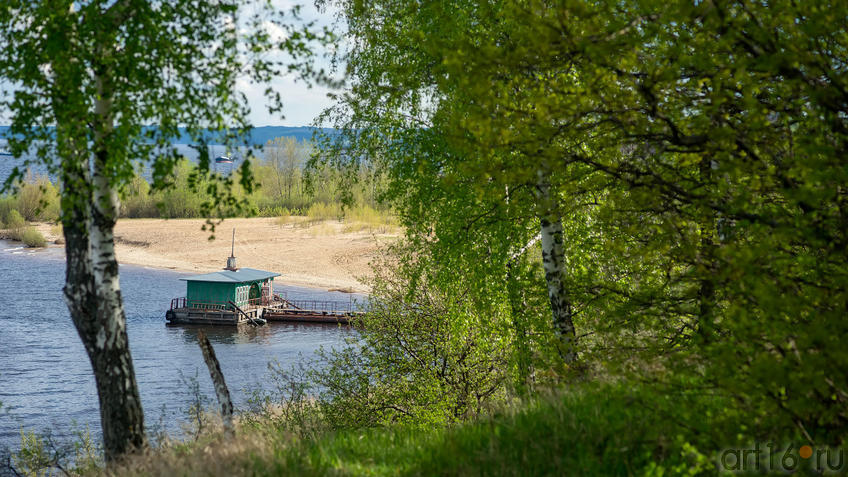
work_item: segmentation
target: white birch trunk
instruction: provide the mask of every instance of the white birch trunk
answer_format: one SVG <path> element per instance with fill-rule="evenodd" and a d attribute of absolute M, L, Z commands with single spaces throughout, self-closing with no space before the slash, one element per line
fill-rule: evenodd
<path fill-rule="evenodd" d="M 572 308 L 565 284 L 566 267 L 563 246 L 563 229 L 561 216 L 556 212 L 556 198 L 552 193 L 547 169 L 543 164 L 537 172 L 537 197 L 539 204 L 540 232 L 542 248 L 542 260 L 551 308 L 554 328 L 560 340 L 560 353 L 566 363 L 574 362 L 577 358 L 576 347 L 576 337 L 572 314 Z"/>
<path fill-rule="evenodd" d="M 95 100 L 94 139 L 94 154 L 91 178 L 90 212 L 88 216 L 87 264 L 77 264 L 87 268 L 93 288 L 85 299 L 94 302 L 94 312 L 79 317 L 77 327 L 89 353 L 97 384 L 106 459 L 110 462 L 123 454 L 146 447 L 142 409 L 126 332 L 126 319 L 121 296 L 117 260 L 115 256 L 113 231 L 117 218 L 119 204 L 117 191 L 107 165 L 111 152 L 108 142 L 113 126 L 111 90 L 107 87 L 108 79 L 98 74 L 95 78 L 98 90 Z"/>

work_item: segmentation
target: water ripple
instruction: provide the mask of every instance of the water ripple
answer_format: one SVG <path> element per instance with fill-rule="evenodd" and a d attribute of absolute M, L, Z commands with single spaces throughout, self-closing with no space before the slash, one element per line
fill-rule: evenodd
<path fill-rule="evenodd" d="M 27 255 L 12 243 L 0 241 L 0 401 L 0 446 L 18 446 L 21 428 L 33 430 L 50 429 L 55 437 L 65 437 L 88 424 L 93 432 L 99 433 L 99 410 L 95 384 L 88 358 L 72 324 L 62 296 L 64 261 L 55 249 Z M 183 295 L 185 284 L 178 279 L 184 274 L 144 267 L 121 266 L 121 284 L 127 316 L 127 328 L 143 405 L 148 425 L 156 424 L 164 411 L 168 416 L 183 416 L 191 398 L 183 379 L 197 376 L 203 392 L 210 397 L 215 397 L 196 341 L 198 327 L 165 327 L 164 313 L 172 297 Z M 333 326 L 272 324 L 260 329 L 211 328 L 206 330 L 219 358 L 236 406 L 245 405 L 244 389 L 267 383 L 267 362 L 274 360 L 287 364 L 312 357 L 319 346 L 339 345 L 350 330 Z M 296 287 L 274 286 L 293 299 L 347 300 L 347 295 Z M 166 420 L 172 431 L 179 431 L 176 418 Z"/>

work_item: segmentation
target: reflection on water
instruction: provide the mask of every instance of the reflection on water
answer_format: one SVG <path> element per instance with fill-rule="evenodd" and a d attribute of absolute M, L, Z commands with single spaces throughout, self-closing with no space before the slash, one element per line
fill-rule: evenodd
<path fill-rule="evenodd" d="M 99 434 L 99 414 L 96 390 L 89 362 L 62 300 L 64 261 L 61 250 L 51 249 L 35 251 L 19 248 L 12 243 L 0 241 L 0 419 L 0 447 L 18 445 L 20 428 L 36 430 L 51 429 L 56 437 L 67 436 L 73 428 L 87 426 Z M 169 424 L 173 431 L 188 405 L 190 394 L 181 377 L 198 375 L 205 394 L 215 397 L 197 342 L 197 332 L 203 328 L 212 343 L 237 407 L 244 405 L 245 389 L 267 382 L 267 364 L 272 361 L 289 364 L 312 357 L 318 348 L 338 346 L 353 330 L 335 325 L 271 323 L 262 327 L 243 326 L 235 327 L 165 326 L 164 315 L 172 297 L 185 295 L 185 282 L 178 280 L 185 274 L 141 267 L 121 266 L 121 284 L 126 309 L 129 340 L 147 422 L 151 425 L 160 420 Z M 294 299 L 348 300 L 347 294 L 274 284 L 276 289 Z"/>
<path fill-rule="evenodd" d="M 192 345 L 197 345 L 198 341 L 197 337 L 200 330 L 204 330 L 213 347 L 219 344 L 239 344 L 241 345 L 250 343 L 265 344 L 269 344 L 275 331 L 269 326 L 256 327 L 249 324 L 243 324 L 234 328 L 228 327 L 212 327 L 196 325 L 190 325 L 172 326 L 168 331 L 172 329 L 176 329 L 186 343 Z"/>

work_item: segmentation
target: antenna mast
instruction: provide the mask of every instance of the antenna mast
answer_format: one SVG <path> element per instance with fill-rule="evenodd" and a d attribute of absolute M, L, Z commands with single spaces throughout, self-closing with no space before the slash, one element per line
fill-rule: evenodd
<path fill-rule="evenodd" d="M 233 228 L 232 240 L 231 251 L 231 256 L 228 258 L 227 263 L 226 270 L 234 271 L 238 270 L 236 262 L 236 259 L 234 255 L 234 241 L 235 229 Z"/>

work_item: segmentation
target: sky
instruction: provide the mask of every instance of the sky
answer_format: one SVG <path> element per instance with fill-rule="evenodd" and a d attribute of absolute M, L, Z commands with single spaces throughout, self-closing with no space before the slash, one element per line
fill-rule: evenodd
<path fill-rule="evenodd" d="M 251 85 L 244 81 L 239 82 L 238 88 L 248 97 L 248 101 L 251 108 L 251 120 L 254 126 L 282 125 L 287 126 L 302 126 L 309 125 L 318 114 L 333 103 L 326 95 L 331 91 L 324 86 L 316 85 L 311 87 L 302 81 L 296 81 L 295 77 L 288 76 L 277 79 L 272 85 L 282 96 L 284 103 L 282 114 L 278 113 L 271 115 L 265 106 L 266 102 L 263 93 L 266 85 Z M 277 10 L 287 11 L 300 2 L 302 6 L 301 14 L 305 22 L 315 20 L 320 24 L 329 26 L 332 22 L 335 11 L 329 7 L 320 12 L 310 0 L 299 2 L 288 0 L 273 0 L 272 3 Z M 271 29 L 272 37 L 278 32 Z"/>
<path fill-rule="evenodd" d="M 254 126 L 304 126 L 311 125 L 315 117 L 333 103 L 326 95 L 331 91 L 324 86 L 318 85 L 310 86 L 290 75 L 278 78 L 270 85 L 281 94 L 284 104 L 284 110 L 271 115 L 268 111 L 266 105 L 266 100 L 263 93 L 268 85 L 264 84 L 252 84 L 245 80 L 239 81 L 236 88 L 246 95 L 251 111 L 250 120 Z M 297 2 L 289 0 L 272 0 L 272 4 L 279 10 L 287 11 L 298 2 L 303 5 L 301 15 L 304 21 L 316 20 L 323 25 L 331 25 L 334 15 L 334 10 L 329 7 L 320 12 L 310 0 L 304 0 Z M 6 111 L 0 111 L 0 125 L 8 125 L 11 120 Z M 13 91 L 13 87 L 9 83 L 0 81 L 0 89 L 8 92 Z M 330 126 L 324 123 L 320 126 Z"/>

